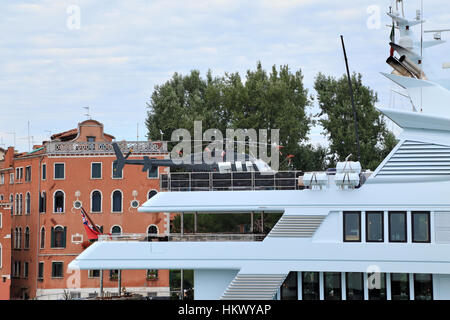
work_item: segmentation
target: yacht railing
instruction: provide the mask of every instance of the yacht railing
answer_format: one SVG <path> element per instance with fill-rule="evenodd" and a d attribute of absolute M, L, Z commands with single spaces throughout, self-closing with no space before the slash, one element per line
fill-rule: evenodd
<path fill-rule="evenodd" d="M 67 142 L 59 141 L 51 141 L 45 144 L 47 154 L 75 154 L 79 155 L 94 154 L 114 154 L 112 142 L 77 142 L 71 141 Z M 163 141 L 121 141 L 117 143 L 123 154 L 133 150 L 133 154 L 144 154 L 167 153 L 167 142 Z"/>
<path fill-rule="evenodd" d="M 176 172 L 160 175 L 160 191 L 193 191 L 248 190 L 299 190 L 304 189 L 302 177 L 305 172 L 299 171 L 280 171 L 273 174 L 257 172 L 233 172 L 229 173 L 207 172 Z"/>
<path fill-rule="evenodd" d="M 211 234 L 207 233 L 185 234 L 149 234 L 127 233 L 122 233 L 124 234 L 99 235 L 98 241 L 136 241 L 147 242 L 170 241 L 179 242 L 186 241 L 190 242 L 199 241 L 262 241 L 266 236 L 266 234 Z"/>

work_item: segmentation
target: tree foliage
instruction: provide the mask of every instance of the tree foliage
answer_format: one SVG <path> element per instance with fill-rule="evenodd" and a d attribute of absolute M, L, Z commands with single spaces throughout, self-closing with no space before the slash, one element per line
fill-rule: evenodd
<path fill-rule="evenodd" d="M 330 160 L 333 164 L 338 161 L 343 161 L 348 155 L 353 154 L 350 160 L 357 161 L 357 154 L 356 135 L 354 125 L 354 120 L 349 89 L 348 80 L 345 75 L 338 79 L 324 75 L 320 72 L 315 79 L 315 89 L 317 93 L 318 103 L 321 111 L 318 115 L 320 118 L 319 122 L 324 127 L 324 132 L 329 139 L 330 143 L 329 147 L 331 156 Z M 368 87 L 363 85 L 361 74 L 354 73 L 351 78 L 354 95 L 355 107 L 357 116 L 361 155 L 361 163 L 363 168 L 374 170 L 393 148 L 396 142 L 395 136 L 387 129 L 385 121 L 380 112 L 375 109 L 375 104 L 378 99 L 376 93 Z"/>
<path fill-rule="evenodd" d="M 306 163 L 307 159 L 315 160 L 320 159 L 321 149 L 316 150 L 313 146 L 305 144 L 311 123 L 311 119 L 307 112 L 307 108 L 311 105 L 311 99 L 308 95 L 308 91 L 303 85 L 303 76 L 300 69 L 292 73 L 288 66 L 273 67 L 270 73 L 266 72 L 262 67 L 261 63 L 257 63 L 256 70 L 247 70 L 245 82 L 238 73 L 227 73 L 219 77 L 213 77 L 211 71 L 207 72 L 205 79 L 201 78 L 199 71 L 193 70 L 187 77 L 175 73 L 171 79 L 162 85 L 156 86 L 148 104 L 148 114 L 146 122 L 149 138 L 155 140 L 163 139 L 170 140 L 171 134 L 175 129 L 182 128 L 189 130 L 193 134 L 194 121 L 202 121 L 203 131 L 210 128 L 219 129 L 225 137 L 226 129 L 260 129 L 278 129 L 283 156 L 280 160 L 283 169 L 287 169 L 287 162 L 282 159 L 290 154 L 295 156 L 293 164 L 297 169 L 308 168 L 314 168 L 314 163 Z M 324 167 L 322 163 L 317 168 Z M 314 155 L 307 154 L 312 151 Z"/>

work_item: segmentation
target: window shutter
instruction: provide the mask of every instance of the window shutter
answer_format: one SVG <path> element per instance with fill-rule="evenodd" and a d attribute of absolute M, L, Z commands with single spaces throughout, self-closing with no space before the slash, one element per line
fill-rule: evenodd
<path fill-rule="evenodd" d="M 54 248 L 55 246 L 55 238 L 54 231 L 54 227 L 51 227 L 51 248 Z"/>

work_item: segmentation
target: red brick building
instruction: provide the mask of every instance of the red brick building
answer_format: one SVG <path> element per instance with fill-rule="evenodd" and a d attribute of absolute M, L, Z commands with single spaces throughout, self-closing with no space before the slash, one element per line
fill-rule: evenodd
<path fill-rule="evenodd" d="M 93 221 L 105 233 L 168 233 L 170 214 L 142 214 L 137 212 L 137 206 L 159 191 L 159 174 L 164 168 L 155 173 L 142 172 L 142 166 L 125 166 L 122 172 L 113 171 L 114 154 L 111 144 L 115 137 L 104 132 L 102 124 L 94 120 L 87 120 L 78 124 L 76 129 L 53 135 L 49 141 L 27 153 L 17 153 L 9 147 L 0 163 L 0 198 L 12 203 L 12 207 L 0 208 L 4 225 L 0 228 L 1 260 L 1 275 L 6 275 L 7 281 L 0 283 L 0 296 L 4 298 L 10 273 L 10 299 L 63 299 L 67 297 L 86 297 L 99 294 L 101 272 L 97 270 L 76 272 L 67 270 L 68 264 L 83 250 L 88 240 L 82 223 L 80 210 L 76 208 L 80 203 Z M 148 295 L 169 295 L 169 270 L 122 270 L 121 275 L 121 284 L 127 291 Z M 140 159 L 143 155 L 161 159 L 167 157 L 166 144 L 159 142 L 129 142 L 123 141 L 118 143 L 124 153 L 133 148 L 130 158 Z M 114 293 L 118 291 L 118 270 L 103 271 L 103 291 Z"/>

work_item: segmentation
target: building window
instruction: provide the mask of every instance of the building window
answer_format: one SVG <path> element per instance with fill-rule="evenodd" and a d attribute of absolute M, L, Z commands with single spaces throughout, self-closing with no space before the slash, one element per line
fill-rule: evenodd
<path fill-rule="evenodd" d="M 0 184 L 4 184 L 5 182 L 5 177 L 4 173 L 1 173 L 0 176 Z"/>
<path fill-rule="evenodd" d="M 119 190 L 115 190 L 112 194 L 112 212 L 122 212 L 122 192 Z"/>
<path fill-rule="evenodd" d="M 392 273 L 391 276 L 391 296 L 392 300 L 410 300 L 409 281 L 409 274 L 405 273 Z"/>
<path fill-rule="evenodd" d="M 158 270 L 154 269 L 148 269 L 146 272 L 146 279 L 149 280 L 154 280 L 158 279 Z"/>
<path fill-rule="evenodd" d="M 102 163 L 91 163 L 91 179 L 101 179 L 102 177 Z"/>
<path fill-rule="evenodd" d="M 156 225 L 152 225 L 150 226 L 149 226 L 147 230 L 147 234 L 158 234 L 158 229 Z"/>
<path fill-rule="evenodd" d="M 302 300 L 320 300 L 320 291 L 319 276 L 319 272 L 302 272 Z"/>
<path fill-rule="evenodd" d="M 158 193 L 156 190 L 150 190 L 148 194 L 148 199 L 150 199 Z"/>
<path fill-rule="evenodd" d="M 366 241 L 369 242 L 383 242 L 384 240 L 384 213 L 382 212 L 366 212 Z"/>
<path fill-rule="evenodd" d="M 38 267 L 38 280 L 41 280 L 41 282 L 44 278 L 44 262 L 39 262 Z"/>
<path fill-rule="evenodd" d="M 99 213 L 102 209 L 102 196 L 100 191 L 96 190 L 92 192 L 91 197 L 91 212 Z"/>
<path fill-rule="evenodd" d="M 122 230 L 120 226 L 113 226 L 111 230 L 111 234 L 116 235 L 120 235 L 122 232 Z"/>
<path fill-rule="evenodd" d="M 63 163 L 55 163 L 54 166 L 54 179 L 65 179 L 65 164 Z"/>
<path fill-rule="evenodd" d="M 30 182 L 31 180 L 31 166 L 27 166 L 25 169 L 25 182 Z"/>
<path fill-rule="evenodd" d="M 19 202 L 19 194 L 16 194 L 16 199 L 15 214 L 18 215 L 19 213 L 19 207 L 20 209 Z"/>
<path fill-rule="evenodd" d="M 117 270 L 110 270 L 109 276 L 110 280 L 117 280 L 119 276 L 119 270 L 115 269 Z"/>
<path fill-rule="evenodd" d="M 112 178 L 115 179 L 122 179 L 123 177 L 123 168 L 120 170 L 118 170 L 118 164 L 115 162 L 113 162 L 112 165 Z"/>
<path fill-rule="evenodd" d="M 344 241 L 347 242 L 360 242 L 361 240 L 361 221 L 360 216 L 361 216 L 360 212 L 344 212 L 343 214 L 344 230 Z"/>
<path fill-rule="evenodd" d="M 23 179 L 23 169 L 22 167 L 20 168 L 16 168 L 16 181 L 19 181 Z"/>
<path fill-rule="evenodd" d="M 429 243 L 430 241 L 430 212 L 412 212 L 412 241 L 415 242 Z"/>
<path fill-rule="evenodd" d="M 147 170 L 149 180 L 150 179 L 154 179 L 158 178 L 158 167 L 156 166 L 151 166 L 149 170 Z"/>
<path fill-rule="evenodd" d="M 386 274 L 384 273 L 368 273 L 368 296 L 369 300 L 387 300 L 386 289 Z"/>
<path fill-rule="evenodd" d="M 58 226 L 56 227 L 52 227 L 51 232 L 51 248 L 65 248 L 66 246 L 66 240 L 67 228 L 65 227 Z"/>
<path fill-rule="evenodd" d="M 45 213 L 46 211 L 46 193 L 44 190 L 39 196 L 39 212 L 41 213 Z"/>
<path fill-rule="evenodd" d="M 28 278 L 29 270 L 29 264 L 28 262 L 24 262 L 24 272 L 23 276 L 26 280 Z"/>
<path fill-rule="evenodd" d="M 10 194 L 11 211 L 11 215 L 13 215 L 14 211 L 14 195 L 12 194 Z"/>
<path fill-rule="evenodd" d="M 14 173 L 10 173 L 10 177 L 9 182 L 10 184 L 14 184 Z"/>
<path fill-rule="evenodd" d="M 63 191 L 59 190 L 54 193 L 54 213 L 60 213 L 64 212 L 65 200 L 65 195 Z"/>
<path fill-rule="evenodd" d="M 31 196 L 29 192 L 26 193 L 25 204 L 25 214 L 29 215 L 31 211 L 31 200 L 30 198 Z"/>
<path fill-rule="evenodd" d="M 327 300 L 340 300 L 342 299 L 341 278 L 341 273 L 339 272 L 325 272 L 323 273 L 324 283 L 324 299 Z"/>
<path fill-rule="evenodd" d="M 29 227 L 27 227 L 25 228 L 24 241 L 24 249 L 29 249 L 30 245 L 30 231 Z"/>
<path fill-rule="evenodd" d="M 364 294 L 363 277 L 363 273 L 353 272 L 349 272 L 351 273 L 346 273 L 346 299 L 349 300 L 364 300 Z"/>
<path fill-rule="evenodd" d="M 389 212 L 389 241 L 392 242 L 406 242 L 407 240 L 406 212 Z"/>
<path fill-rule="evenodd" d="M 46 166 L 47 168 L 46 164 L 42 164 L 42 180 L 46 180 Z"/>
<path fill-rule="evenodd" d="M 280 299 L 283 300 L 298 300 L 298 285 L 297 272 L 290 272 L 281 286 L 280 291 Z"/>
<path fill-rule="evenodd" d="M 433 300 L 433 287 L 432 274 L 414 274 L 414 299 L 417 300 Z"/>
<path fill-rule="evenodd" d="M 89 278 L 99 278 L 100 276 L 100 270 L 89 270 L 88 275 Z"/>
<path fill-rule="evenodd" d="M 23 213 L 23 194 L 19 194 L 19 214 L 22 215 Z"/>
<path fill-rule="evenodd" d="M 40 237 L 40 248 L 43 249 L 45 248 L 45 228 L 43 227 L 41 228 Z"/>
<path fill-rule="evenodd" d="M 63 262 L 52 262 L 52 278 L 63 278 Z"/>

